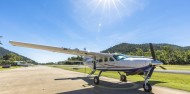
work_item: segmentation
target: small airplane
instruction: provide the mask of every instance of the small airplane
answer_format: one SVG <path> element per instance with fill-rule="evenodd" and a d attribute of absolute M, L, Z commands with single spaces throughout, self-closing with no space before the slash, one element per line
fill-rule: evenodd
<path fill-rule="evenodd" d="M 150 92 L 152 89 L 151 85 L 148 82 L 151 77 L 153 72 L 157 65 L 163 69 L 166 69 L 160 65 L 164 64 L 160 61 L 156 60 L 156 58 L 154 50 L 152 45 L 150 42 L 150 49 L 152 57 L 153 58 L 137 57 L 130 57 L 126 55 L 122 54 L 101 53 L 96 52 L 92 52 L 84 51 L 77 49 L 73 49 L 54 47 L 34 44 L 11 41 L 10 40 L 10 44 L 14 45 L 12 46 L 17 46 L 31 48 L 45 50 L 53 52 L 56 52 L 68 54 L 83 56 L 84 58 L 84 64 L 93 69 L 89 76 L 95 73 L 96 70 L 100 70 L 98 76 L 95 76 L 93 82 L 94 80 L 94 84 L 99 84 L 99 77 L 100 77 L 102 72 L 109 71 L 116 71 L 119 73 L 120 77 L 120 81 L 125 82 L 127 81 L 126 76 L 131 75 L 144 75 L 144 82 L 143 87 L 145 92 Z M 120 73 L 120 72 L 124 72 L 126 75 Z"/>

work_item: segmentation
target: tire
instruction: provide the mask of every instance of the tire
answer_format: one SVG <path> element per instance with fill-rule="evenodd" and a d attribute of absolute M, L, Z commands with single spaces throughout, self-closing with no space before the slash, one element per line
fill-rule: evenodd
<path fill-rule="evenodd" d="M 150 84 L 148 83 L 146 83 L 146 87 L 144 83 L 143 86 L 145 92 L 149 92 L 152 91 L 152 88 Z"/>
<path fill-rule="evenodd" d="M 125 75 L 121 75 L 120 77 L 120 81 L 125 82 L 127 82 L 126 77 Z"/>
<path fill-rule="evenodd" d="M 100 77 L 96 76 L 94 78 L 94 84 L 98 85 L 99 83 L 99 78 Z"/>

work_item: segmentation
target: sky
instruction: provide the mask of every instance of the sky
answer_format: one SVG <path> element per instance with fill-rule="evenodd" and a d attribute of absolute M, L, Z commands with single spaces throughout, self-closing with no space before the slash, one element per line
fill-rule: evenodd
<path fill-rule="evenodd" d="M 4 37 L 0 39 L 3 44 L 1 46 L 9 50 L 30 58 L 40 63 L 61 61 L 65 60 L 72 55 L 57 53 L 33 49 L 12 46 L 9 43 L 10 40 L 51 46 L 60 47 L 73 48 L 73 49 L 77 48 L 82 50 L 86 47 L 87 51 L 99 52 L 117 44 L 125 42 L 126 43 L 134 43 L 138 44 L 147 43 L 168 43 L 177 45 L 182 46 L 190 46 L 190 0 L 0 0 L 0 36 Z"/>

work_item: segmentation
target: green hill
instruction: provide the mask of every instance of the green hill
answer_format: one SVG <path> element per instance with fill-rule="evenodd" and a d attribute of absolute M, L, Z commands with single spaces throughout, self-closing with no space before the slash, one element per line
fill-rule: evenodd
<path fill-rule="evenodd" d="M 156 58 L 161 61 L 165 64 L 190 64 L 190 46 L 185 47 L 177 46 L 179 45 L 165 44 L 153 44 L 154 50 L 155 50 Z M 101 52 L 108 53 L 108 52 L 113 53 L 120 53 L 135 56 L 142 56 L 151 57 L 151 53 L 150 51 L 149 44 L 132 44 L 126 43 L 123 43 L 116 45 L 107 49 Z"/>
<path fill-rule="evenodd" d="M 124 54 L 133 53 L 137 51 L 137 47 L 138 48 L 143 50 L 143 52 L 147 52 L 150 48 L 148 43 L 142 44 L 134 44 L 126 43 L 123 43 L 116 45 L 107 49 L 102 51 L 102 52 L 106 53 L 110 52 L 111 53 L 122 53 Z M 153 44 L 154 50 L 162 50 L 160 49 L 164 46 L 167 46 L 173 48 L 173 49 L 186 50 L 190 50 L 190 46 L 184 47 L 182 47 L 177 45 L 162 43 L 164 44 Z"/>
<path fill-rule="evenodd" d="M 9 53 L 13 53 L 17 55 L 22 57 L 24 61 L 31 60 L 33 64 L 37 64 L 37 62 L 35 62 L 35 61 L 28 58 L 24 56 L 18 54 L 14 52 L 8 50 L 2 47 L 0 47 L 0 57 L 1 57 Z"/>

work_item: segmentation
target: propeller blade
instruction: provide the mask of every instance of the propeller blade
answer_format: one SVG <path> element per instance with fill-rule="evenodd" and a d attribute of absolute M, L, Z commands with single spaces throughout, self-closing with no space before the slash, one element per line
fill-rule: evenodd
<path fill-rule="evenodd" d="M 156 60 L 155 53 L 153 48 L 152 43 L 149 43 L 150 47 L 150 49 L 153 60 Z"/>
<path fill-rule="evenodd" d="M 165 67 L 161 66 L 158 66 L 164 70 L 167 70 Z"/>
<path fill-rule="evenodd" d="M 96 70 L 96 63 L 97 62 L 93 61 L 93 69 Z"/>

